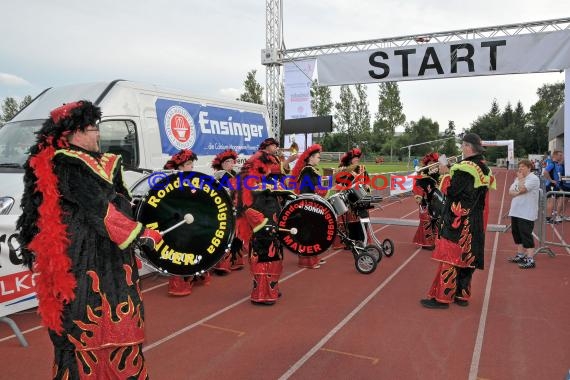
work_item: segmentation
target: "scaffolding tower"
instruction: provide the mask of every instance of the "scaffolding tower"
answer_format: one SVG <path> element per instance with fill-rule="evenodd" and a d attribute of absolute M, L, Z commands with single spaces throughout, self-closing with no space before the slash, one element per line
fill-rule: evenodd
<path fill-rule="evenodd" d="M 285 49 L 283 41 L 283 23 L 282 0 L 266 0 L 266 47 L 262 51 L 261 61 L 266 67 L 266 101 L 272 125 L 280 135 L 281 79 L 281 65 L 286 62 L 315 58 L 321 55 L 372 50 L 385 48 L 414 46 L 429 43 L 465 42 L 472 39 L 519 35 L 558 31 L 570 29 L 570 18 L 565 18 L 512 24 L 441 32 L 416 34 L 398 37 L 383 38 L 323 45 L 290 49 Z"/>

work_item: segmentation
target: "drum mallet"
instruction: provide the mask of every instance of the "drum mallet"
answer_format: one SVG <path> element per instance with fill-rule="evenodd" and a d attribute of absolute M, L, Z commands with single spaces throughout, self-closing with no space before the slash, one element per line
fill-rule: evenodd
<path fill-rule="evenodd" d="M 184 224 L 189 224 L 193 223 L 194 219 L 193 215 L 192 215 L 188 213 L 186 215 L 185 213 L 183 220 L 170 227 L 165 230 L 160 232 L 160 234 L 164 236 L 167 233 L 175 229 Z"/>
<path fill-rule="evenodd" d="M 290 229 L 279 228 L 279 231 L 282 232 L 290 232 L 292 236 L 293 235 L 296 235 L 298 231 L 298 229 L 294 227 Z"/>

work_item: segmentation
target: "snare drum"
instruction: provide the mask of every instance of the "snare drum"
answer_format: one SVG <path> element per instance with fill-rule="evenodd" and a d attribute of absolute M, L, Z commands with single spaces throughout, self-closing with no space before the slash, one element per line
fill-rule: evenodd
<path fill-rule="evenodd" d="M 337 216 L 332 206 L 326 200 L 319 196 L 314 194 L 302 194 L 296 199 L 287 203 L 281 211 L 278 218 L 279 236 L 282 243 L 290 250 L 302 256 L 311 256 L 321 254 L 331 246 L 337 232 L 337 224 L 336 220 Z"/>
<path fill-rule="evenodd" d="M 345 189 L 346 197 L 350 203 L 355 203 L 367 195 L 367 193 L 365 189 L 363 184 L 356 184 L 346 191 Z"/>
<path fill-rule="evenodd" d="M 342 192 L 333 195 L 329 198 L 326 200 L 330 203 L 334 210 L 337 216 L 341 216 L 348 212 L 349 210 L 346 200 L 345 194 Z"/>
<path fill-rule="evenodd" d="M 136 219 L 148 228 L 163 231 L 183 221 L 188 213 L 193 217 L 192 223 L 184 223 L 163 235 L 163 240 L 154 250 L 144 252 L 146 256 L 141 258 L 161 272 L 169 274 L 185 276 L 199 274 L 215 266 L 229 250 L 234 236 L 235 218 L 231 199 L 226 191 L 213 177 L 197 172 L 175 172 L 171 174 L 156 172 L 147 176 L 145 181 L 139 181 L 138 192 L 139 201 L 135 211 Z M 149 190 L 142 196 L 140 189 L 145 186 Z"/>

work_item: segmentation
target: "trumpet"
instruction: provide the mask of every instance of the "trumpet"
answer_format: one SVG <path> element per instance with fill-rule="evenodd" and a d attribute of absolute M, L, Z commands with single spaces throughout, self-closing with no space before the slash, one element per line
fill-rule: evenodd
<path fill-rule="evenodd" d="M 461 156 L 452 156 L 448 158 L 444 155 L 442 155 L 437 162 L 427 165 L 423 167 L 416 167 L 415 170 L 418 173 L 422 172 L 427 170 L 427 174 L 431 175 L 439 172 L 439 164 L 443 165 L 450 166 L 458 162 L 460 157 Z"/>

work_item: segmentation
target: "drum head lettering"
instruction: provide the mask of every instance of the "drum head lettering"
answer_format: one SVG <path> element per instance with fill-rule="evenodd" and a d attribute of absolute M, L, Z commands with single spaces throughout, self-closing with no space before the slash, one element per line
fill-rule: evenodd
<path fill-rule="evenodd" d="M 327 250 L 332 244 L 337 232 L 336 214 L 332 208 L 325 200 L 318 196 L 314 195 L 308 196 L 304 195 L 286 204 L 280 213 L 278 223 L 280 239 L 284 246 L 290 250 L 302 256 L 311 256 L 320 254 Z"/>
<path fill-rule="evenodd" d="M 192 275 L 201 273 L 211 268 L 222 259 L 229 248 L 234 235 L 235 221 L 231 199 L 228 194 L 213 177 L 197 172 L 179 172 L 166 176 L 154 184 L 139 204 L 136 212 L 137 218 L 145 227 L 163 231 L 178 224 L 180 225 L 164 235 L 162 243 L 153 251 L 146 252 L 148 261 L 159 270 L 177 275 Z"/>

